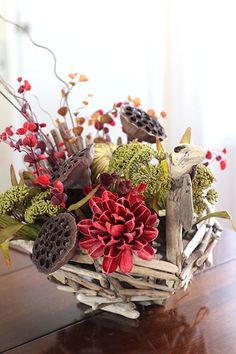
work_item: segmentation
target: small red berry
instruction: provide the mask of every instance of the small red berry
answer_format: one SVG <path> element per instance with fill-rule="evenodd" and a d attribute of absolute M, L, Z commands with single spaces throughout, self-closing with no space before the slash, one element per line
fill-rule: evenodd
<path fill-rule="evenodd" d="M 227 153 L 227 149 L 225 148 L 221 151 L 225 154 Z"/>
<path fill-rule="evenodd" d="M 40 123 L 40 127 L 43 128 L 47 126 L 46 123 Z"/>
<path fill-rule="evenodd" d="M 53 188 L 59 193 L 63 193 L 64 189 L 63 183 L 59 180 L 56 180 L 53 184 Z"/>
<path fill-rule="evenodd" d="M 167 117 L 167 113 L 164 111 L 163 110 L 160 114 L 162 118 L 166 118 Z"/>
<path fill-rule="evenodd" d="M 208 150 L 206 154 L 205 158 L 210 160 L 211 158 L 212 160 L 212 152 Z"/>
<path fill-rule="evenodd" d="M 27 129 L 26 129 L 22 127 L 23 128 L 18 128 L 16 132 L 18 135 L 25 135 L 27 131 Z"/>
<path fill-rule="evenodd" d="M 6 132 L 3 132 L 0 136 L 3 141 L 6 141 L 7 140 L 7 136 Z"/>
<path fill-rule="evenodd" d="M 38 184 L 42 186 L 49 186 L 50 184 L 50 176 L 47 174 L 43 174 L 45 175 L 41 175 L 39 176 L 34 180 L 35 184 Z"/>
<path fill-rule="evenodd" d="M 219 154 L 216 158 L 217 161 L 221 161 L 222 160 L 222 156 L 220 155 Z"/>
<path fill-rule="evenodd" d="M 99 121 L 96 121 L 95 124 L 95 128 L 100 131 L 101 130 L 103 129 L 103 123 Z"/>
<path fill-rule="evenodd" d="M 17 80 L 19 83 L 22 81 L 22 77 L 18 77 Z"/>
<path fill-rule="evenodd" d="M 226 168 L 226 160 L 222 160 L 221 162 L 220 160 L 220 169 L 223 170 Z"/>
<path fill-rule="evenodd" d="M 25 137 L 23 140 L 23 144 L 24 146 L 33 147 L 37 144 L 37 140 L 34 134 L 30 134 L 26 136 Z"/>
<path fill-rule="evenodd" d="M 6 127 L 5 130 L 6 134 L 9 136 L 13 136 L 14 134 L 13 129 L 12 131 L 12 126 L 8 126 L 10 127 Z"/>
<path fill-rule="evenodd" d="M 28 91 L 32 88 L 31 87 L 30 83 L 26 80 L 24 80 L 24 88 L 27 92 Z"/>
<path fill-rule="evenodd" d="M 122 104 L 122 103 L 123 102 L 119 102 L 114 105 L 118 108 L 120 108 Z"/>

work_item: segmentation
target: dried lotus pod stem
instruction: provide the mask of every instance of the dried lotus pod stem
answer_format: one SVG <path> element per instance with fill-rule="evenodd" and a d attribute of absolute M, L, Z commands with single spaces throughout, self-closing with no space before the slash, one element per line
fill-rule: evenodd
<path fill-rule="evenodd" d="M 76 224 L 75 219 L 71 214 L 67 213 L 61 213 L 56 216 L 52 217 L 47 221 L 43 225 L 39 233 L 37 238 L 34 243 L 32 254 L 32 261 L 36 266 L 39 271 L 47 274 L 55 272 L 57 270 L 69 261 L 73 256 L 76 250 L 77 244 L 77 228 Z"/>
<path fill-rule="evenodd" d="M 50 132 L 56 146 L 58 147 L 58 145 L 62 140 L 62 138 L 59 133 L 57 129 L 52 129 Z"/>

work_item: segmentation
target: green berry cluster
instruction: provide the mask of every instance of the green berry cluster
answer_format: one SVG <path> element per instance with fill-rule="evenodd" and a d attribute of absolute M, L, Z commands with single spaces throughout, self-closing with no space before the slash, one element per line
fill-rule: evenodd
<path fill-rule="evenodd" d="M 203 213 L 206 210 L 207 206 L 207 201 L 212 204 L 216 203 L 218 196 L 218 195 L 215 189 L 211 188 L 212 183 L 216 180 L 212 172 L 209 168 L 202 164 L 197 166 L 195 175 L 192 182 L 193 198 L 194 211 L 199 215 Z"/>
<path fill-rule="evenodd" d="M 42 216 L 47 216 L 51 217 L 52 216 L 57 215 L 60 209 L 58 206 L 51 204 L 50 200 L 48 200 L 49 196 L 50 196 L 50 192 L 46 191 L 47 192 L 42 192 L 33 198 L 29 207 L 27 207 L 24 213 L 24 218 L 27 223 L 33 223 L 37 217 Z"/>
<path fill-rule="evenodd" d="M 24 203 L 28 195 L 30 190 L 29 189 L 26 185 L 21 185 L 19 186 L 14 186 L 10 188 L 6 191 L 4 193 L 0 194 L 0 213 L 1 215 L 5 214 L 9 214 L 11 211 L 21 208 Z"/>

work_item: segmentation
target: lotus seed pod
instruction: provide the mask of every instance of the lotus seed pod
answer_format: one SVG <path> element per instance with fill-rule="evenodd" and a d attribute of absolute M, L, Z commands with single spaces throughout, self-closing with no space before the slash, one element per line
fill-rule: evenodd
<path fill-rule="evenodd" d="M 141 142 L 141 141 L 145 141 L 151 143 L 155 143 L 157 138 L 163 140 L 167 137 L 165 133 L 164 129 L 158 121 L 154 119 L 144 111 L 139 108 L 136 108 L 128 105 L 122 106 L 120 118 L 125 132 L 128 136 L 130 140 L 136 139 Z"/>
<path fill-rule="evenodd" d="M 47 221 L 43 225 L 39 233 L 37 238 L 34 243 L 32 254 L 32 260 L 35 265 L 39 271 L 48 274 L 54 272 L 69 261 L 73 256 L 77 247 L 77 228 L 76 224 L 75 219 L 71 214 L 67 213 L 61 213 L 56 216 L 52 217 Z"/>

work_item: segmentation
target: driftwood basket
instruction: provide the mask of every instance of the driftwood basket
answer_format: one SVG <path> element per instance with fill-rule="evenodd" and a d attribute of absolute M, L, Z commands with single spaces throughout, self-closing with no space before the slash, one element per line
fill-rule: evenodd
<path fill-rule="evenodd" d="M 137 305 L 139 304 L 148 306 L 152 304 L 163 305 L 168 298 L 178 289 L 187 289 L 194 273 L 212 265 L 213 250 L 222 232 L 222 228 L 215 218 L 211 218 L 198 225 L 182 238 L 178 241 L 179 248 L 170 250 L 166 248 L 166 254 L 156 254 L 153 260 L 147 262 L 134 256 L 134 264 L 132 272 L 127 275 L 121 273 L 117 271 L 108 275 L 104 274 L 101 269 L 101 259 L 95 260 L 80 251 L 65 265 L 48 276 L 49 280 L 55 283 L 58 289 L 67 292 L 74 294 L 79 302 L 89 306 L 88 311 L 100 309 L 134 319 L 138 318 L 140 314 Z M 32 252 L 33 242 L 29 241 L 13 241 L 13 244 Z M 172 254 L 177 253 L 177 264 L 168 261 L 168 253 Z"/>

